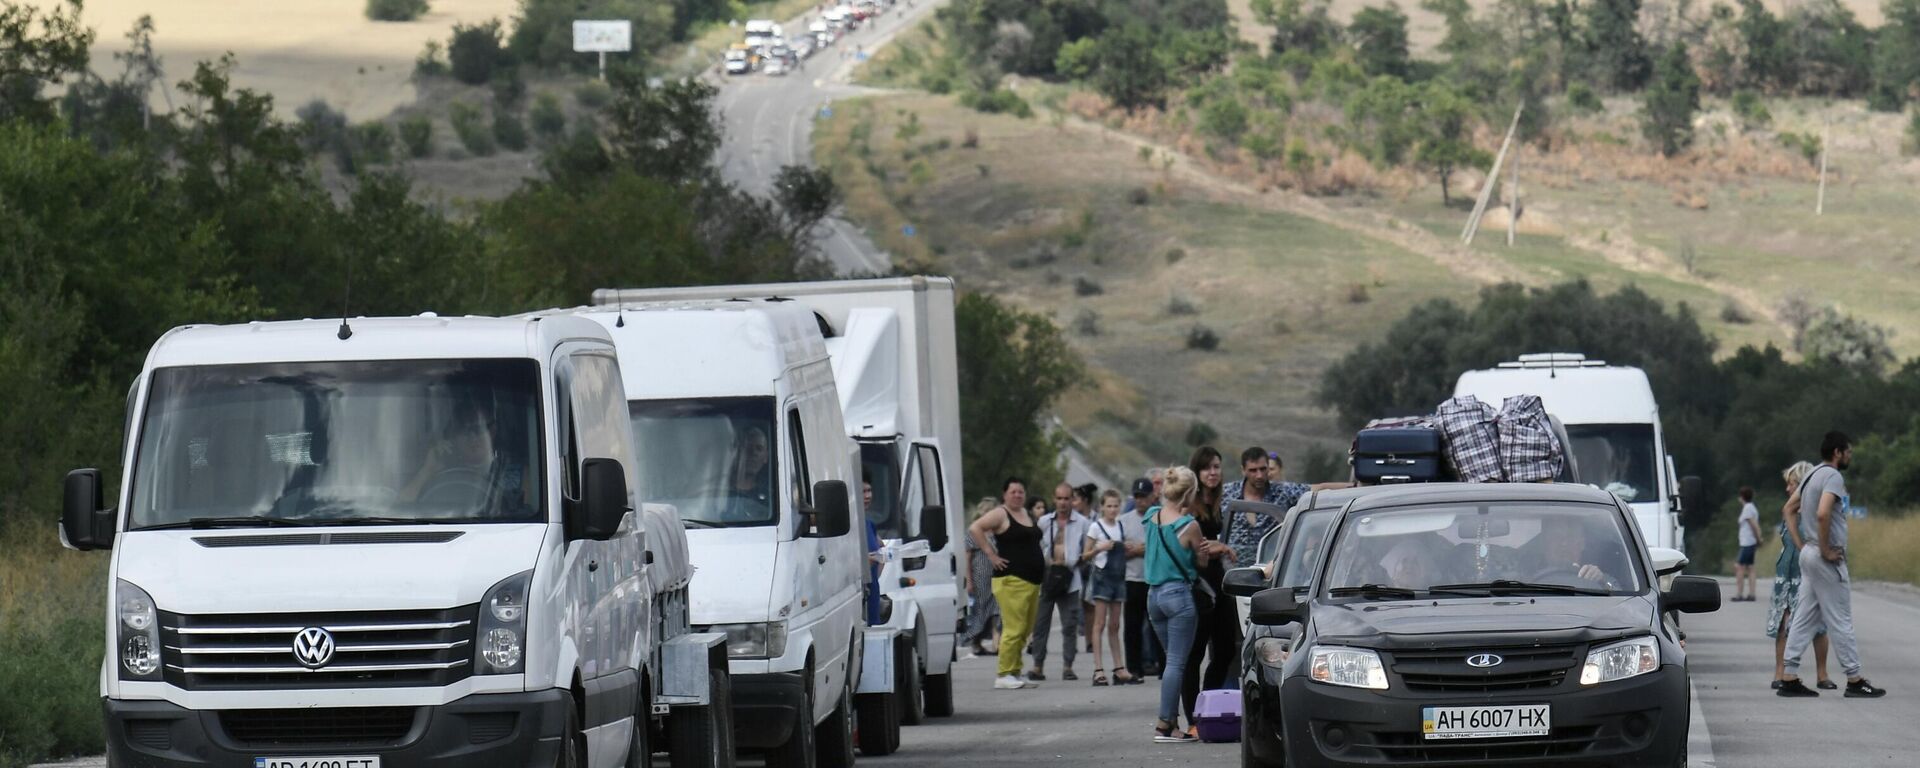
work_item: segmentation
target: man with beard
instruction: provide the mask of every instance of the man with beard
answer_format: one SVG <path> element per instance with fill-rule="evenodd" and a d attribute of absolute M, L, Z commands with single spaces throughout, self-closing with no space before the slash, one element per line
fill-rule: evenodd
<path fill-rule="evenodd" d="M 1824 627 L 1848 680 L 1844 696 L 1852 698 L 1877 698 L 1887 693 L 1863 678 L 1852 621 L 1849 571 L 1846 562 L 1848 494 L 1842 472 L 1850 466 L 1852 451 L 1849 438 L 1838 431 L 1826 433 L 1821 446 L 1822 465 L 1809 474 L 1800 488 L 1796 523 L 1804 543 L 1799 554 L 1802 578 L 1784 657 L 1784 679 L 1776 694 L 1785 697 L 1811 697 L 1819 695 L 1798 678 L 1799 663 L 1817 631 Z"/>

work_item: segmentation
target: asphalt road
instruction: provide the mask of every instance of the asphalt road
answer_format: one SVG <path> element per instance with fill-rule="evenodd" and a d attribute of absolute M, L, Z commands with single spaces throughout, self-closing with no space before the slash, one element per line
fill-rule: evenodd
<path fill-rule="evenodd" d="M 918 0 L 909 8 L 904 0 L 885 13 L 802 62 L 799 70 L 785 76 L 771 77 L 758 73 L 727 77 L 716 100 L 726 135 L 718 156 L 723 178 L 755 194 L 766 195 L 776 172 L 784 165 L 805 165 L 811 163 L 810 138 L 814 119 L 835 100 L 868 91 L 847 82 L 859 59 L 855 49 L 871 55 L 896 34 L 943 3 Z M 828 221 L 821 234 L 823 250 L 838 274 L 887 273 L 890 269 L 890 261 L 859 228 L 837 217 Z M 816 14 L 809 14 L 783 24 L 797 35 Z"/>

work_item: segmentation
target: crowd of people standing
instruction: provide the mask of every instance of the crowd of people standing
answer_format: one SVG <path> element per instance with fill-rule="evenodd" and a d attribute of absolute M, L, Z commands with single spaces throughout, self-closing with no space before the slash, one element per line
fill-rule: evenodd
<path fill-rule="evenodd" d="M 1223 455 L 1213 447 L 1201 446 L 1184 465 L 1152 470 L 1132 483 L 1129 496 L 1090 485 L 1055 487 L 1050 510 L 1018 477 L 1005 479 L 999 499 L 983 499 L 973 512 L 964 585 L 971 602 L 966 639 L 975 655 L 998 655 L 995 689 L 1020 690 L 1046 682 L 1049 642 L 1056 617 L 1062 634 L 1059 680 L 1078 681 L 1074 667 L 1082 641 L 1092 656 L 1092 686 L 1141 684 L 1149 677 L 1158 677 L 1161 693 L 1155 741 L 1179 744 L 1195 740 L 1194 706 L 1201 690 L 1236 687 L 1240 672 L 1241 629 L 1232 601 L 1219 597 L 1227 568 L 1254 564 L 1258 542 L 1278 522 L 1267 515 L 1231 513 L 1229 503 L 1243 498 L 1289 508 L 1310 489 L 1347 486 L 1346 482 L 1310 485 L 1282 481 L 1279 456 L 1262 448 L 1249 448 L 1240 455 L 1241 481 L 1223 483 Z"/>

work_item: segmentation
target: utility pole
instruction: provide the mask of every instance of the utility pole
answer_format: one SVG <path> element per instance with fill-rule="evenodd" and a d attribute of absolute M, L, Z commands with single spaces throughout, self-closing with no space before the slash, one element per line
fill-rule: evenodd
<path fill-rule="evenodd" d="M 1519 179 L 1520 173 L 1520 153 L 1516 151 L 1513 160 L 1513 165 L 1509 193 L 1510 200 L 1509 207 L 1509 218 L 1506 237 L 1508 247 L 1514 247 L 1518 220 L 1522 213 L 1521 190 Z"/>
<path fill-rule="evenodd" d="M 1504 160 L 1513 140 L 1524 106 L 1524 101 L 1517 107 L 1505 137 L 1478 197 L 1474 208 L 1461 237 L 1463 243 L 1471 245 L 1482 217 L 1491 198 L 1493 189 L 1497 182 Z"/>
<path fill-rule="evenodd" d="M 1827 116 L 1823 122 L 1823 130 L 1821 150 L 1819 165 L 1819 178 L 1816 205 L 1816 215 L 1821 216 L 1824 212 L 1824 198 L 1827 176 L 1828 157 L 1830 142 L 1831 117 Z"/>

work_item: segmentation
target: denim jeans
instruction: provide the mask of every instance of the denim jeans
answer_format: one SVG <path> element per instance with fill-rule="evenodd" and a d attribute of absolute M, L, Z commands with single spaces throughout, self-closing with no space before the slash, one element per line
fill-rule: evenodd
<path fill-rule="evenodd" d="M 1197 613 L 1189 583 L 1178 581 L 1152 586 L 1149 591 L 1148 600 L 1149 618 L 1156 636 L 1165 652 L 1165 658 L 1169 660 L 1163 670 L 1160 687 L 1159 717 L 1162 721 L 1175 722 L 1179 714 L 1184 679 L 1188 672 L 1186 665 L 1172 660 L 1185 659 L 1191 650 L 1197 626 Z"/>

